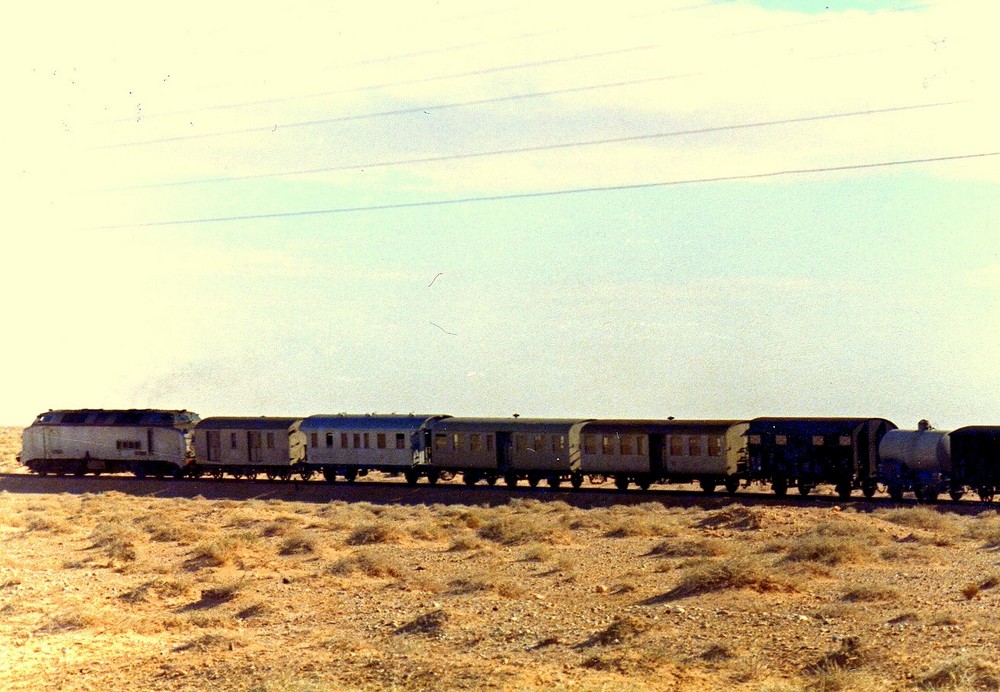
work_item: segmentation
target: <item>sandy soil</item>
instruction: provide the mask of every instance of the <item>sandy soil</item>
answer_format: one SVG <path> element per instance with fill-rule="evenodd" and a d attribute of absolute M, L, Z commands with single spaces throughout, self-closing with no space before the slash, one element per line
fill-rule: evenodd
<path fill-rule="evenodd" d="M 745 499 L 704 501 L 672 495 L 635 505 L 573 506 L 570 492 L 510 498 L 499 489 L 442 493 L 442 505 L 399 502 L 309 502 L 144 496 L 137 481 L 109 491 L 107 481 L 65 480 L 72 493 L 40 493 L 0 478 L 0 689 L 210 689 L 273 690 L 379 689 L 784 690 L 813 689 L 998 689 L 999 580 L 1000 515 L 964 502 L 959 510 L 882 504 L 757 505 Z"/>

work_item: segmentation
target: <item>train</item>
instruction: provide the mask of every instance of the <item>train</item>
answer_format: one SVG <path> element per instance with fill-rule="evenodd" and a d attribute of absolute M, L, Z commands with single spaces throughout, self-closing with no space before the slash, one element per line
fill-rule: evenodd
<path fill-rule="evenodd" d="M 792 487 L 805 496 L 820 486 L 829 486 L 845 500 L 858 490 L 867 499 L 882 491 L 898 501 L 908 493 L 927 503 L 946 493 L 956 501 L 972 491 L 984 502 L 991 502 L 1000 488 L 1000 426 L 976 425 L 949 431 L 935 430 L 924 420 L 913 430 L 902 430 L 885 418 L 760 417 L 749 420 L 608 419 L 459 417 L 446 414 L 325 414 L 300 417 L 201 417 L 186 410 L 134 409 L 74 409 L 42 412 L 23 433 L 19 461 L 36 475 L 78 475 L 127 472 L 139 477 L 271 479 L 308 481 L 319 476 L 329 483 L 352 481 L 373 472 L 400 475 L 412 486 L 423 480 L 430 484 L 460 476 L 470 487 L 476 483 L 557 487 L 610 482 L 619 490 L 695 483 L 707 494 L 723 488 L 732 495 L 742 487 L 763 486 L 783 497 Z"/>

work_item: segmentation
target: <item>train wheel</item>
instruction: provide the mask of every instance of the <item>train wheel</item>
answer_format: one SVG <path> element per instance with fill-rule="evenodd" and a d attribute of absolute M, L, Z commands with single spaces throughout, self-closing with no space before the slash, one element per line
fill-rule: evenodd
<path fill-rule="evenodd" d="M 529 486 L 532 488 L 536 488 L 538 486 L 540 479 L 537 475 L 529 474 L 528 479 Z"/>
<path fill-rule="evenodd" d="M 146 468 L 141 464 L 139 464 L 134 468 L 133 473 L 136 478 L 143 479 L 146 477 Z M 61 475 L 61 473 L 57 473 L 57 475 Z"/>
<path fill-rule="evenodd" d="M 787 494 L 788 486 L 787 481 L 784 477 L 780 477 L 773 480 L 772 485 L 772 490 L 776 496 L 783 497 Z"/>
<path fill-rule="evenodd" d="M 186 475 L 186 469 L 181 467 L 177 467 L 171 472 L 171 477 L 177 480 L 183 479 Z"/>
<path fill-rule="evenodd" d="M 981 501 L 986 502 L 992 502 L 994 498 L 994 491 L 992 487 L 982 486 L 976 491 Z"/>
<path fill-rule="evenodd" d="M 728 476 L 725 481 L 725 486 L 726 490 L 729 495 L 734 495 L 738 490 L 740 486 L 740 479 L 735 476 Z"/>
<path fill-rule="evenodd" d="M 705 479 L 699 482 L 700 487 L 705 494 L 713 494 L 716 488 L 716 484 L 714 481 Z"/>
<path fill-rule="evenodd" d="M 86 473 L 86 467 L 83 463 L 79 463 L 73 472 L 75 477 L 83 477 Z"/>
<path fill-rule="evenodd" d="M 349 467 L 345 469 L 344 475 L 345 479 L 348 483 L 354 483 L 358 476 L 358 469 L 355 467 Z"/>
<path fill-rule="evenodd" d="M 561 484 L 561 477 L 556 475 L 547 477 L 547 483 L 550 488 L 554 489 L 558 489 Z"/>
<path fill-rule="evenodd" d="M 299 470 L 299 474 L 300 478 L 304 481 L 309 481 L 313 477 L 314 473 L 313 469 L 308 467 L 304 467 Z"/>
<path fill-rule="evenodd" d="M 257 478 L 258 474 L 257 470 L 250 469 L 246 471 L 244 475 L 249 480 L 254 480 Z"/>
<path fill-rule="evenodd" d="M 959 489 L 952 489 L 949 494 L 952 500 L 956 502 L 960 501 L 964 495 L 964 491 Z"/>
<path fill-rule="evenodd" d="M 219 468 L 211 468 L 210 474 L 213 479 L 219 480 L 224 477 L 224 473 L 223 469 Z"/>
<path fill-rule="evenodd" d="M 336 482 L 336 469 L 329 467 L 323 467 L 322 472 L 323 476 L 325 480 L 328 484 L 332 484 Z"/>
<path fill-rule="evenodd" d="M 877 483 L 873 480 L 867 479 L 862 482 L 862 492 L 865 498 L 869 499 L 873 497 L 877 489 Z"/>
<path fill-rule="evenodd" d="M 476 472 L 467 471 L 463 473 L 463 480 L 466 485 L 470 487 L 474 486 L 480 479 L 480 475 Z"/>
<path fill-rule="evenodd" d="M 850 498 L 852 493 L 853 488 L 850 483 L 844 482 L 836 485 L 836 491 L 840 499 L 846 500 Z"/>
<path fill-rule="evenodd" d="M 487 485 L 491 486 L 495 486 L 496 482 L 497 482 L 498 478 L 495 474 L 490 474 L 486 476 L 486 481 Z"/>
<path fill-rule="evenodd" d="M 507 473 L 504 477 L 504 481 L 507 487 L 513 488 L 517 486 L 518 482 L 518 478 L 516 474 L 511 473 Z"/>
<path fill-rule="evenodd" d="M 427 472 L 427 480 L 430 485 L 436 485 L 439 480 L 441 476 L 440 472 L 436 469 L 432 469 Z"/>
<path fill-rule="evenodd" d="M 278 475 L 279 480 L 286 482 L 291 480 L 292 474 L 291 470 L 282 470 Z"/>
<path fill-rule="evenodd" d="M 407 484 L 414 487 L 418 483 L 420 476 L 419 472 L 413 469 L 408 469 L 404 471 L 404 477 Z"/>
<path fill-rule="evenodd" d="M 921 489 L 923 490 L 918 495 L 918 499 L 927 504 L 932 504 L 937 503 L 939 491 L 934 487 L 927 486 Z"/>
<path fill-rule="evenodd" d="M 621 475 L 615 477 L 614 482 L 617 489 L 622 491 L 627 490 L 630 483 L 630 479 L 627 476 Z"/>
<path fill-rule="evenodd" d="M 888 486 L 888 493 L 891 499 L 898 502 L 902 500 L 904 492 L 902 486 L 891 482 Z"/>
<path fill-rule="evenodd" d="M 268 480 L 273 481 L 277 478 L 277 476 L 274 471 L 270 470 L 269 470 L 267 471 L 266 472 L 266 476 Z"/>
<path fill-rule="evenodd" d="M 570 478 L 571 485 L 574 489 L 578 489 L 582 486 L 584 478 L 581 473 L 573 473 Z"/>
<path fill-rule="evenodd" d="M 48 475 L 49 471 L 48 467 L 45 465 L 41 465 L 37 470 L 37 474 L 42 477 L 44 477 Z"/>

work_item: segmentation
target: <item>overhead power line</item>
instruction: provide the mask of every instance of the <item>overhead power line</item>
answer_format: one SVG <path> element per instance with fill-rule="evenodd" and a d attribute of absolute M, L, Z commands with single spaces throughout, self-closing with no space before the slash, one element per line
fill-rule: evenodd
<path fill-rule="evenodd" d="M 644 183 L 589 187 L 535 192 L 477 196 L 451 199 L 377 205 L 241 215 L 221 217 L 210 217 L 109 225 L 95 227 L 90 230 L 106 230 L 130 228 L 159 227 L 329 215 L 428 207 L 523 199 L 530 199 L 601 192 L 635 190 L 684 185 L 762 179 L 789 176 L 883 168 L 928 163 L 978 159 L 1000 155 L 1000 151 L 965 154 L 809 168 L 791 169 L 745 174 L 682 179 Z"/>
<path fill-rule="evenodd" d="M 289 171 L 261 173 L 177 181 L 111 188 L 115 191 L 172 187 L 293 176 L 311 175 L 351 170 L 381 168 L 395 166 L 433 163 L 456 160 L 489 157 L 632 142 L 673 137 L 688 136 L 730 131 L 866 116 L 954 105 L 962 101 L 948 101 L 931 103 L 896 106 L 886 108 L 822 114 L 747 123 L 740 123 L 610 138 L 596 139 L 473 152 L 467 152 L 434 156 L 364 162 Z"/>

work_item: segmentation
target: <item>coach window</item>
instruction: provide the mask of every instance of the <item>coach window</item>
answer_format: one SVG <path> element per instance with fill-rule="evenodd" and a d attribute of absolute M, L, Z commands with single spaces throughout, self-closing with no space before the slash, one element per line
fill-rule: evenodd
<path fill-rule="evenodd" d="M 311 447 L 316 448 L 318 447 L 318 433 L 314 432 L 312 432 L 310 436 Z"/>
<path fill-rule="evenodd" d="M 396 433 L 396 449 L 405 449 L 405 433 Z"/>
<path fill-rule="evenodd" d="M 602 438 L 601 450 L 603 454 L 609 455 L 614 453 L 614 436 L 608 435 L 603 435 Z"/>
<path fill-rule="evenodd" d="M 232 434 L 231 432 L 231 448 L 235 450 L 238 446 L 238 438 L 237 433 L 233 432 Z"/>
<path fill-rule="evenodd" d="M 670 435 L 670 456 L 679 457 L 684 455 L 683 442 L 683 436 L 677 435 Z"/>
<path fill-rule="evenodd" d="M 332 432 L 326 432 L 325 437 L 325 443 L 327 448 L 332 448 L 334 443 L 334 436 Z"/>
<path fill-rule="evenodd" d="M 584 438 L 584 452 L 587 454 L 597 454 L 597 436 L 588 434 L 583 436 Z"/>
<path fill-rule="evenodd" d="M 518 452 L 523 452 L 526 446 L 525 435 L 523 434 L 515 434 L 515 450 Z"/>
<path fill-rule="evenodd" d="M 552 435 L 552 451 L 555 453 L 560 453 L 564 452 L 565 448 L 565 435 Z"/>
<path fill-rule="evenodd" d="M 486 443 L 487 451 L 491 452 L 494 451 L 495 446 L 494 443 L 494 434 L 487 434 L 486 439 Z"/>
<path fill-rule="evenodd" d="M 386 437 L 385 433 L 377 433 L 376 438 L 376 444 L 378 449 L 386 449 Z"/>
<path fill-rule="evenodd" d="M 718 457 L 722 455 L 722 438 L 719 436 L 709 436 L 708 441 L 708 455 L 711 457 Z"/>
<path fill-rule="evenodd" d="M 620 451 L 621 455 L 634 455 L 634 437 L 629 435 L 620 437 Z"/>
<path fill-rule="evenodd" d="M 453 433 L 451 443 L 452 441 L 452 449 L 456 451 L 463 450 L 463 440 L 461 434 L 457 433 Z"/>
<path fill-rule="evenodd" d="M 275 437 L 273 432 L 268 432 L 266 435 L 266 443 L 267 449 L 274 449 Z"/>
<path fill-rule="evenodd" d="M 447 448 L 448 440 L 448 435 L 441 433 L 437 433 L 439 434 L 435 434 L 434 443 L 434 450 L 442 450 Z"/>
<path fill-rule="evenodd" d="M 482 448 L 482 439 L 480 433 L 470 433 L 470 450 L 474 452 L 480 451 Z"/>
<path fill-rule="evenodd" d="M 688 437 L 688 448 L 689 456 L 695 457 L 702 455 L 702 441 L 700 436 L 692 436 L 694 435 Z"/>
<path fill-rule="evenodd" d="M 349 434 L 343 431 L 340 435 L 340 449 L 349 449 Z"/>
<path fill-rule="evenodd" d="M 357 449 L 361 447 L 361 438 L 360 433 L 353 433 L 353 448 Z"/>
<path fill-rule="evenodd" d="M 367 433 L 363 433 L 363 448 L 367 449 L 371 446 L 370 445 L 369 433 L 365 432 Z"/>
<path fill-rule="evenodd" d="M 545 435 L 535 435 L 533 445 L 533 451 L 538 452 L 543 452 L 545 448 Z"/>

